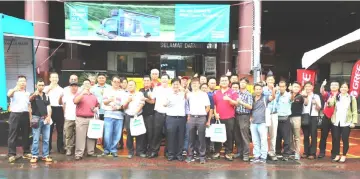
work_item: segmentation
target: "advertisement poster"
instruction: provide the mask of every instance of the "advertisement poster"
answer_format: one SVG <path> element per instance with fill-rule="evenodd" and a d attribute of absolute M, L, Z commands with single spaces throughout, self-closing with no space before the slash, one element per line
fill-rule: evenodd
<path fill-rule="evenodd" d="M 32 63 L 33 58 L 33 54 L 32 50 L 33 50 L 32 44 L 33 44 L 31 39 L 18 38 L 14 38 L 12 42 L 11 41 L 12 37 L 4 37 L 5 64 L 7 90 L 11 89 L 15 87 L 17 83 L 17 79 L 19 75 L 24 75 L 27 79 L 27 86 L 26 90 L 30 92 L 34 92 L 34 67 Z"/>
<path fill-rule="evenodd" d="M 354 65 L 352 70 L 350 84 L 350 93 L 351 95 L 356 97 L 357 98 L 359 94 L 360 90 L 360 60 L 358 60 Z"/>
<path fill-rule="evenodd" d="M 316 71 L 312 70 L 298 69 L 297 70 L 297 80 L 303 87 L 305 83 L 309 81 L 313 83 L 314 85 L 315 83 Z"/>
<path fill-rule="evenodd" d="M 153 5 L 131 4 L 105 3 L 83 2 L 65 2 L 65 37 L 69 40 L 87 40 L 130 41 L 193 42 L 229 42 L 229 36 L 230 10 L 230 5 L 202 4 L 161 4 Z"/>

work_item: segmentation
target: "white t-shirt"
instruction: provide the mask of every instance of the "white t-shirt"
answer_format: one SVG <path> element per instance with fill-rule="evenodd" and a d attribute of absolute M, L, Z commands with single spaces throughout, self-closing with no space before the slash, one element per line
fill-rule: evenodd
<path fill-rule="evenodd" d="M 10 103 L 10 108 L 11 112 L 29 112 L 29 108 L 30 100 L 29 102 L 30 93 L 25 91 L 16 91 L 15 93 L 14 91 L 13 97 L 10 98 L 11 102 Z"/>
<path fill-rule="evenodd" d="M 123 90 L 119 89 L 120 90 L 115 90 L 111 87 L 109 88 L 105 88 L 104 90 L 103 97 L 103 101 L 111 99 L 114 104 L 119 105 L 119 106 L 124 104 L 124 103 L 127 99 L 127 92 Z M 118 110 L 113 110 L 113 108 L 109 105 L 102 104 L 103 108 L 105 111 L 104 113 L 104 117 L 116 119 L 124 119 L 123 112 Z"/>
<path fill-rule="evenodd" d="M 166 114 L 169 116 L 185 116 L 186 114 L 185 105 L 186 100 L 185 99 L 185 93 L 180 91 L 181 92 L 176 93 L 172 90 L 170 90 L 166 93 L 162 95 L 166 96 L 166 101 L 168 101 L 167 109 L 166 110 Z"/>
<path fill-rule="evenodd" d="M 167 111 L 167 107 L 164 107 L 164 103 L 166 102 L 166 94 L 172 91 L 170 87 L 166 88 L 159 86 L 160 87 L 155 87 L 152 96 L 152 98 L 156 99 L 155 106 L 155 110 L 160 113 L 166 113 Z"/>
<path fill-rule="evenodd" d="M 316 101 L 320 106 L 321 109 L 321 101 L 320 96 L 316 94 L 312 94 L 307 97 L 308 99 L 308 105 L 304 105 L 303 110 L 303 114 L 309 114 L 310 112 L 310 106 L 312 106 L 312 108 L 310 116 L 319 116 L 319 112 L 316 108 L 316 105 L 311 103 L 314 98 Z"/>
<path fill-rule="evenodd" d="M 50 86 L 46 86 L 44 89 L 44 91 L 48 91 L 47 96 L 48 95 L 50 99 L 50 105 L 53 107 L 57 107 L 62 106 L 59 103 L 59 99 L 62 94 L 64 93 L 64 89 L 58 85 L 58 86 L 53 89 L 49 91 L 47 90 L 49 90 Z"/>
<path fill-rule="evenodd" d="M 75 120 L 76 118 L 76 106 L 73 101 L 76 94 L 72 94 L 69 90 L 67 93 L 65 93 L 62 99 L 62 100 L 65 105 L 64 116 L 66 120 Z"/>
<path fill-rule="evenodd" d="M 189 102 L 189 107 L 190 111 L 189 114 L 192 115 L 207 115 L 206 108 L 208 106 L 210 106 L 210 101 L 207 93 L 203 92 L 204 91 L 200 91 L 198 92 L 191 92 L 187 94 L 187 98 Z"/>

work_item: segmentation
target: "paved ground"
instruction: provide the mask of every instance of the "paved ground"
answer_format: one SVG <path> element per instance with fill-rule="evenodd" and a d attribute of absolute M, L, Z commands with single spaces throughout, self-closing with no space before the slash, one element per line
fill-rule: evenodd
<path fill-rule="evenodd" d="M 259 164 L 255 165 L 237 160 L 232 162 L 228 162 L 222 159 L 215 161 L 209 161 L 203 165 L 196 163 L 188 164 L 184 162 L 168 162 L 163 156 L 156 159 L 142 159 L 138 157 L 131 159 L 126 158 L 126 150 L 119 151 L 119 158 L 106 157 L 90 158 L 85 158 L 81 161 L 74 161 L 73 157 L 68 157 L 58 154 L 53 154 L 54 162 L 49 164 L 41 162 L 34 165 L 29 163 L 29 161 L 20 158 L 13 164 L 9 164 L 6 159 L 7 147 L 0 147 L 0 179 L 4 178 L 17 179 L 43 179 L 47 178 L 56 179 L 60 179 L 84 178 L 89 179 L 114 178 L 129 179 L 127 178 L 142 179 L 152 178 L 159 179 L 167 178 L 176 179 L 181 179 L 194 178 L 199 179 L 203 178 L 218 179 L 243 178 L 258 179 L 268 178 L 281 179 L 299 179 L 306 178 L 315 179 L 320 178 L 333 179 L 355 179 L 360 178 L 360 149 L 360 130 L 353 130 L 351 134 L 350 149 L 348 159 L 345 164 L 336 163 L 332 163 L 329 157 L 312 161 L 308 160 L 282 162 L 272 162 L 270 161 L 266 164 Z M 331 149 L 331 142 L 328 142 L 328 149 Z M 18 151 L 21 152 L 20 147 Z"/>

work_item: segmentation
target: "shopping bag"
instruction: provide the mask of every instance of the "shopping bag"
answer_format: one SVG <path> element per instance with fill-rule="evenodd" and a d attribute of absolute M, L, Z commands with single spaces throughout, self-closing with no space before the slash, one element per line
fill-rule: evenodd
<path fill-rule="evenodd" d="M 267 127 L 270 127 L 271 125 L 271 110 L 267 108 L 267 105 L 264 97 L 264 102 L 263 100 L 265 107 L 265 122 Z"/>
<path fill-rule="evenodd" d="M 138 136 L 146 133 L 146 128 L 144 123 L 143 116 L 141 115 L 139 116 L 135 116 L 135 117 L 130 119 L 130 130 L 131 136 Z"/>
<path fill-rule="evenodd" d="M 211 138 L 212 134 L 213 126 L 212 128 L 213 125 L 212 124 L 208 127 L 206 127 L 205 134 L 206 139 L 207 138 Z"/>
<path fill-rule="evenodd" d="M 226 130 L 225 124 L 221 124 L 219 120 L 217 120 L 215 124 L 212 124 L 212 128 L 211 132 L 212 132 L 210 140 L 213 142 L 219 142 L 223 143 L 226 142 L 227 139 Z"/>
<path fill-rule="evenodd" d="M 104 123 L 104 121 L 96 119 L 95 115 L 94 118 L 95 119 L 90 120 L 87 134 L 87 137 L 91 139 L 98 139 L 103 137 Z"/>

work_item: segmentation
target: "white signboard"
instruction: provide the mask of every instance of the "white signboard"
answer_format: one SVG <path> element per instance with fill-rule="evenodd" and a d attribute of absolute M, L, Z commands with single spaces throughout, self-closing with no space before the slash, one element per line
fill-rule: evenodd
<path fill-rule="evenodd" d="M 214 57 L 206 56 L 205 59 L 205 72 L 208 73 L 216 73 L 216 57 Z"/>
<path fill-rule="evenodd" d="M 34 92 L 34 67 L 32 63 L 33 59 L 33 46 L 32 39 L 16 38 L 8 37 L 4 37 L 5 66 L 6 74 L 6 82 L 8 91 L 16 86 L 18 75 L 22 75 L 26 76 L 27 80 L 27 86 L 26 90 L 29 92 Z"/>
<path fill-rule="evenodd" d="M 170 78 L 170 79 L 174 79 L 176 74 L 175 75 L 175 70 L 166 70 L 166 74 L 168 74 Z"/>

